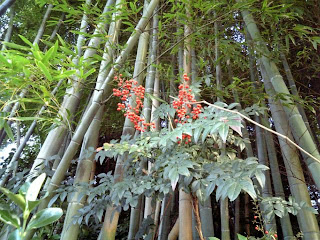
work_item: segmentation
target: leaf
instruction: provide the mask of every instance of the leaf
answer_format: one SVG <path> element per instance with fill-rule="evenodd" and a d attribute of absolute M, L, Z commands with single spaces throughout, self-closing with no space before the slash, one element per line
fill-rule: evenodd
<path fill-rule="evenodd" d="M 193 136 L 194 138 L 195 143 L 197 143 L 199 139 L 201 133 L 203 129 L 200 127 L 196 127 L 198 128 L 195 128 Z"/>
<path fill-rule="evenodd" d="M 235 131 L 241 136 L 242 136 L 241 127 L 239 126 L 230 125 L 231 128 Z"/>
<path fill-rule="evenodd" d="M 256 178 L 259 183 L 261 187 L 264 187 L 265 183 L 265 175 L 262 171 L 258 170 L 257 170 L 255 174 Z"/>
<path fill-rule="evenodd" d="M 216 186 L 215 182 L 210 182 L 210 183 L 206 188 L 206 197 L 209 197 L 214 190 L 215 186 Z"/>
<path fill-rule="evenodd" d="M 31 47 L 33 47 L 33 45 L 28 39 L 23 36 L 19 34 L 19 36 L 23 41 L 24 42 Z"/>
<path fill-rule="evenodd" d="M 242 180 L 240 183 L 242 187 L 243 190 L 248 193 L 251 197 L 251 198 L 256 199 L 257 196 L 252 182 L 251 179 L 248 178 L 248 180 Z"/>
<path fill-rule="evenodd" d="M 42 185 L 46 177 L 46 175 L 47 174 L 43 173 L 35 179 L 30 185 L 27 191 L 26 196 L 26 200 L 30 201 L 34 201 L 36 200 L 39 193 Z"/>
<path fill-rule="evenodd" d="M 10 42 L 2 42 L 4 45 L 10 48 L 20 50 L 26 51 L 30 51 L 30 48 L 20 45 Z"/>
<path fill-rule="evenodd" d="M 26 231 L 33 229 L 42 227 L 52 223 L 58 220 L 63 214 L 63 212 L 61 208 L 46 208 L 37 213 L 31 219 L 26 229 Z"/>
<path fill-rule="evenodd" d="M 19 229 L 17 229 L 11 233 L 10 234 L 8 237 L 8 240 L 21 240 L 20 234 L 19 233 Z"/>
<path fill-rule="evenodd" d="M 96 71 L 93 67 L 92 69 L 91 69 L 84 74 L 83 77 L 85 79 L 89 76 Z"/>
<path fill-rule="evenodd" d="M 25 199 L 24 198 L 21 194 L 15 194 L 8 190 L 8 189 L 1 187 L 0 186 L 0 191 L 1 191 L 10 199 L 16 204 L 23 210 L 25 209 L 26 203 Z"/>
<path fill-rule="evenodd" d="M 0 220 L 7 224 L 14 226 L 14 227 L 19 228 L 20 226 L 20 220 L 18 216 L 8 210 L 2 209 L 0 209 Z M 9 209 L 10 209 L 9 205 L 8 208 Z"/>
<path fill-rule="evenodd" d="M 39 67 L 45 76 L 49 81 L 52 81 L 52 77 L 47 67 L 40 61 L 36 61 L 37 66 Z"/>
<path fill-rule="evenodd" d="M 222 124 L 219 128 L 219 134 L 222 139 L 225 144 L 226 142 L 226 141 L 228 134 L 229 126 L 225 124 Z"/>
<path fill-rule="evenodd" d="M 173 191 L 175 190 L 177 183 L 179 179 L 179 175 L 177 169 L 173 168 L 169 171 L 169 172 L 168 176 L 171 182 L 171 184 Z"/>
<path fill-rule="evenodd" d="M 3 127 L 6 133 L 10 139 L 10 140 L 14 142 L 14 136 L 11 128 L 6 121 L 3 123 Z"/>
<path fill-rule="evenodd" d="M 4 64 L 8 67 L 9 67 L 10 69 L 11 65 L 7 60 L 6 57 L 4 57 L 1 53 L 0 56 L 0 62 Z"/>
<path fill-rule="evenodd" d="M 228 189 L 227 193 L 230 200 L 230 201 L 234 201 L 239 195 L 241 191 L 242 188 L 241 187 L 238 183 L 239 182 L 234 182 Z"/>
<path fill-rule="evenodd" d="M 209 237 L 208 240 L 221 240 L 219 238 L 213 237 Z"/>
<path fill-rule="evenodd" d="M 244 236 L 240 234 L 237 234 L 238 240 L 247 240 L 247 237 Z"/>

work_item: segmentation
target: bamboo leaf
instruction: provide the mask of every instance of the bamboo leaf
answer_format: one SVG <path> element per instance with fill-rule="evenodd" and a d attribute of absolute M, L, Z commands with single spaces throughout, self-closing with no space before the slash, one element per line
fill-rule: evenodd
<path fill-rule="evenodd" d="M 10 140 L 14 142 L 14 135 L 11 128 L 7 122 L 5 121 L 4 120 L 3 127 L 7 135 L 10 139 Z"/>
<path fill-rule="evenodd" d="M 38 66 L 49 81 L 52 81 L 52 77 L 47 67 L 40 61 L 36 61 L 37 66 Z"/>
<path fill-rule="evenodd" d="M 23 41 L 24 42 L 31 47 L 33 47 L 33 45 L 28 39 L 23 36 L 19 34 L 19 36 Z"/>

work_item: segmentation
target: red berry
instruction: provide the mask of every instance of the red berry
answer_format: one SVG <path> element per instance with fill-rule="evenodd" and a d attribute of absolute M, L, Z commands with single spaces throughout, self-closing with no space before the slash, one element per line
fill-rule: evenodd
<path fill-rule="evenodd" d="M 265 230 L 265 234 L 268 234 L 270 232 L 266 231 Z"/>
<path fill-rule="evenodd" d="M 276 234 L 274 234 L 274 237 L 277 238 L 279 236 Z"/>

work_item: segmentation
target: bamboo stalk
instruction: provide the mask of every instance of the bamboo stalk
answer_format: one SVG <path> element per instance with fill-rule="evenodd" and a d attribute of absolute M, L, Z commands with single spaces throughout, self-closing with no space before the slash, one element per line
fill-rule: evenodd
<path fill-rule="evenodd" d="M 304 201 L 310 206 L 311 206 L 310 198 L 307 186 L 306 186 L 302 168 L 300 162 L 299 156 L 294 146 L 285 141 L 281 138 L 279 138 L 279 141 L 286 169 L 291 192 L 293 196 L 297 202 Z M 269 103 L 276 130 L 281 134 L 287 134 L 289 138 L 293 138 L 288 123 L 285 113 L 279 101 L 274 100 L 275 92 L 270 82 L 266 81 L 265 85 L 265 89 L 269 96 Z M 320 235 L 319 228 L 315 215 L 311 212 L 302 208 L 297 215 L 300 228 L 304 235 L 304 239 L 311 240 L 315 240 L 320 239 Z M 264 80 L 269 77 L 261 65 L 261 72 Z"/>
<path fill-rule="evenodd" d="M 167 194 L 164 198 L 162 202 L 160 218 L 159 232 L 158 236 L 158 240 L 164 240 L 168 239 L 170 223 L 170 212 L 172 199 L 172 195 L 171 194 Z"/>
<path fill-rule="evenodd" d="M 168 236 L 168 240 L 176 240 L 179 236 L 179 218 L 178 218 L 175 223 Z"/>
<path fill-rule="evenodd" d="M 76 188 L 78 183 L 89 183 L 90 179 L 92 176 L 93 163 L 94 159 L 94 154 L 87 158 L 86 157 L 86 151 L 91 148 L 97 149 L 100 128 L 100 124 L 103 116 L 104 110 L 103 104 L 99 109 L 95 117 L 91 123 L 86 134 L 85 134 L 82 146 L 78 165 L 74 182 Z M 110 24 L 108 36 L 114 36 L 110 38 L 105 45 L 105 49 L 103 57 L 103 61 L 101 63 L 96 85 L 95 89 L 100 89 L 104 79 L 106 78 L 108 71 L 107 66 L 112 60 L 112 46 L 117 40 L 118 32 L 119 34 L 120 23 L 121 19 L 115 22 L 115 20 L 121 8 L 119 0 L 118 0 L 115 6 L 119 6 L 118 11 L 113 14 L 113 22 Z M 81 194 L 82 188 L 78 186 L 78 191 L 70 202 L 68 206 L 67 212 L 61 236 L 61 239 L 69 239 L 67 240 L 77 239 L 79 231 L 79 224 L 72 224 L 73 216 L 76 215 L 78 210 L 84 205 L 86 198 L 83 197 L 80 202 L 78 199 L 79 195 Z M 111 92 L 110 89 L 106 89 L 107 92 Z"/>
<path fill-rule="evenodd" d="M 228 199 L 229 198 L 225 198 L 220 200 L 220 208 L 221 226 L 221 239 L 224 240 L 228 240 L 232 239 L 230 237 L 229 217 Z"/>
<path fill-rule="evenodd" d="M 14 6 L 11 6 L 10 11 L 10 19 L 9 21 L 7 30 L 4 38 L 4 42 L 10 42 L 11 36 L 12 36 L 13 26 L 13 22 L 15 13 L 15 9 Z M 7 47 L 3 44 L 1 48 L 1 51 L 4 51 L 6 48 Z"/>
<path fill-rule="evenodd" d="M 311 134 L 308 130 L 300 114 L 298 109 L 289 97 L 284 97 L 281 102 L 288 117 L 289 122 L 293 135 L 295 139 L 302 148 L 306 150 L 309 154 L 306 163 L 310 172 L 311 172 L 313 179 L 316 184 L 319 189 L 320 187 L 320 165 L 319 161 L 313 161 L 316 159 L 320 159 L 320 154 L 312 138 Z M 260 57 L 260 63 L 265 69 L 265 70 L 269 76 L 268 82 L 269 80 L 272 84 L 276 92 L 282 94 L 289 94 L 289 91 L 283 80 L 283 79 L 277 67 L 274 62 L 270 58 L 270 53 L 266 45 L 263 41 L 258 28 L 250 12 L 246 10 L 242 10 L 241 12 L 249 33 L 252 39 L 257 43 L 256 45 L 259 52 L 265 54 Z M 241 2 L 243 0 L 237 0 L 237 2 Z M 310 157 L 310 153 L 313 157 Z"/>
<path fill-rule="evenodd" d="M 285 199 L 285 196 L 279 168 L 276 151 L 272 136 L 268 131 L 265 131 L 265 137 L 267 148 L 269 160 L 269 165 L 273 182 L 274 192 L 275 192 L 275 196 Z M 279 219 L 280 220 L 283 237 L 284 240 L 294 240 L 294 236 L 290 219 L 290 215 L 286 215 Z M 268 123 L 266 118 L 264 117 L 262 120 L 264 125 L 267 126 Z"/>

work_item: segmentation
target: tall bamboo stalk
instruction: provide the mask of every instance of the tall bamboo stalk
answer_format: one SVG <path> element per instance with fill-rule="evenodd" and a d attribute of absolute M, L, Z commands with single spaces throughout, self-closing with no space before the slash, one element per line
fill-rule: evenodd
<path fill-rule="evenodd" d="M 47 8 L 46 12 L 42 21 L 39 29 L 35 38 L 33 42 L 34 46 L 36 44 L 39 44 L 40 40 L 43 35 L 45 28 L 46 23 L 49 18 L 51 12 L 53 7 L 53 4 L 49 4 L 47 7 Z"/>
<path fill-rule="evenodd" d="M 267 131 L 264 131 L 263 137 L 267 146 L 269 165 L 271 172 L 274 187 L 276 196 L 279 196 L 285 198 L 284 192 L 277 159 L 276 154 L 274 143 L 273 144 L 271 133 Z M 283 235 L 284 239 L 291 239 L 294 237 L 291 224 L 290 217 L 287 215 L 280 218 L 282 230 Z M 250 74 L 250 78 L 254 88 L 257 88 L 256 80 L 259 78 L 256 68 L 255 64 L 255 60 L 252 53 L 252 49 L 249 49 L 249 58 Z M 262 117 L 262 122 L 264 126 L 269 127 L 268 122 L 265 116 Z M 250 44 L 252 41 L 246 30 L 246 35 Z M 276 226 L 274 226 L 274 230 L 276 230 Z M 263 155 L 267 153 L 263 150 L 264 151 Z M 264 106 L 265 104 L 263 101 L 262 103 Z M 265 207 L 261 205 L 262 209 Z M 270 179 L 270 176 L 267 177 Z M 264 157 L 261 158 L 264 159 Z M 265 196 L 268 197 L 268 195 Z M 260 162 L 260 157 L 259 160 Z"/>
<path fill-rule="evenodd" d="M 192 240 L 192 199 L 191 195 L 187 193 L 182 189 L 180 189 L 179 192 L 179 239 L 190 240 Z M 184 24 L 184 33 L 185 37 L 184 48 L 183 67 L 184 73 L 190 76 L 191 70 L 191 40 L 189 36 L 191 32 L 191 28 L 188 24 Z M 189 4 L 186 4 L 186 14 L 189 18 L 190 20 L 190 13 L 191 9 Z"/>
<path fill-rule="evenodd" d="M 167 194 L 164 198 L 162 202 L 160 218 L 159 232 L 158 236 L 158 240 L 167 240 L 170 230 L 170 213 L 172 201 L 172 196 L 171 194 Z"/>
<path fill-rule="evenodd" d="M 13 29 L 13 23 L 15 12 L 14 4 L 10 9 L 10 14 L 9 16 L 10 20 L 9 21 L 7 30 L 4 38 L 4 42 L 9 42 L 11 38 Z M 4 51 L 6 48 L 7 47 L 3 44 L 1 48 L 1 51 Z"/>
<path fill-rule="evenodd" d="M 229 217 L 228 198 L 226 198 L 220 200 L 220 207 L 221 225 L 221 239 L 224 240 L 228 240 L 232 239 L 230 237 Z"/>
<path fill-rule="evenodd" d="M 286 169 L 291 192 L 293 196 L 297 202 L 305 201 L 310 207 L 311 205 L 310 197 L 307 186 L 306 186 L 302 168 L 300 162 L 299 156 L 296 148 L 279 137 L 279 141 L 285 165 Z M 269 96 L 269 103 L 276 130 L 279 133 L 287 136 L 291 139 L 293 139 L 286 115 L 282 106 L 279 100 L 275 100 L 275 91 L 272 86 L 270 81 L 267 80 L 269 77 L 265 70 L 263 66 L 261 66 L 261 71 L 263 78 L 265 82 L 265 89 Z M 315 240 L 320 239 L 320 235 L 319 228 L 315 215 L 311 212 L 302 208 L 297 215 L 300 228 L 304 235 L 304 239 L 311 240 Z"/>
<path fill-rule="evenodd" d="M 1 2 L 0 9 L 0 17 L 5 13 L 7 9 L 11 7 L 15 2 L 17 0 L 5 0 L 2 4 Z"/>
<path fill-rule="evenodd" d="M 95 149 L 97 146 L 99 137 L 100 125 L 103 116 L 104 110 L 104 105 L 102 105 L 98 111 L 95 117 L 91 123 L 85 136 L 83 141 L 80 156 L 80 160 L 77 167 L 76 176 L 74 182 L 76 188 L 78 183 L 89 183 L 92 173 L 94 154 L 92 153 L 88 158 L 86 152 L 91 148 Z M 118 11 L 113 14 L 112 21 L 109 28 L 108 36 L 110 36 L 109 39 L 105 45 L 105 48 L 103 56 L 103 60 L 101 63 L 99 73 L 96 84 L 96 89 L 100 89 L 102 84 L 108 73 L 108 69 L 107 67 L 112 61 L 112 51 L 113 53 L 112 47 L 117 41 L 118 36 L 120 28 L 120 24 L 121 20 L 117 20 L 117 22 L 114 22 L 121 9 L 120 0 L 116 1 L 116 6 L 118 6 Z M 83 190 L 81 187 L 78 187 L 78 191 L 74 196 L 69 203 L 63 229 L 61 235 L 61 239 L 69 239 L 67 240 L 77 239 L 79 231 L 79 224 L 72 224 L 73 216 L 77 214 L 77 212 L 84 204 L 86 199 L 83 197 L 80 202 L 78 199 L 79 196 Z M 107 93 L 110 93 L 110 89 L 106 89 Z"/>
<path fill-rule="evenodd" d="M 179 227 L 180 229 L 179 225 L 180 223 L 179 218 L 178 218 L 175 223 L 168 236 L 168 240 L 176 240 L 179 236 Z"/>
<path fill-rule="evenodd" d="M 270 132 L 266 131 L 265 132 L 265 136 L 266 145 L 268 146 L 267 151 L 268 151 L 269 165 L 271 172 L 271 173 L 275 195 L 276 196 L 285 199 L 285 196 L 279 168 L 276 151 L 274 143 L 273 138 Z M 286 215 L 279 219 L 280 220 L 283 237 L 284 240 L 294 240 L 294 236 L 290 219 L 290 215 Z M 266 118 L 264 117 L 262 120 L 264 126 L 268 127 L 268 123 Z"/>
<path fill-rule="evenodd" d="M 255 129 L 256 133 L 256 139 L 258 155 L 258 162 L 266 166 L 269 166 L 268 159 L 267 150 L 264 136 L 265 132 L 260 127 L 256 127 Z M 264 198 L 273 197 L 272 190 L 270 172 L 268 171 L 264 171 L 265 177 L 265 184 L 262 188 L 262 197 Z M 266 218 L 266 214 L 265 211 L 267 207 L 265 204 L 262 204 L 261 209 L 262 209 L 262 213 L 264 220 L 265 229 L 268 231 L 272 231 L 270 230 L 276 231 L 276 226 L 275 219 L 270 220 Z M 260 124 L 260 117 L 256 116 L 255 117 L 255 121 Z"/>
<path fill-rule="evenodd" d="M 260 64 L 264 67 L 266 72 L 270 78 L 266 80 L 271 82 L 276 92 L 279 93 L 288 95 L 289 91 L 283 80 L 283 79 L 277 67 L 273 61 L 269 57 L 270 53 L 266 45 L 263 41 L 258 28 L 252 16 L 249 11 L 243 10 L 241 12 L 249 33 L 251 37 L 256 43 L 259 52 L 265 54 L 260 57 Z M 320 159 L 320 154 L 312 138 L 311 134 L 308 130 L 300 114 L 298 109 L 289 97 L 284 97 L 281 101 L 289 121 L 293 135 L 295 139 L 301 147 L 314 156 L 315 158 Z M 320 189 L 320 163 L 309 157 L 306 159 L 306 163 L 318 188 Z M 237 2 L 241 2 L 243 0 L 237 0 Z"/>
<path fill-rule="evenodd" d="M 235 207 L 234 214 L 234 240 L 238 240 L 237 233 L 240 233 L 240 194 L 235 201 L 234 209 Z"/>

